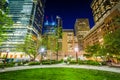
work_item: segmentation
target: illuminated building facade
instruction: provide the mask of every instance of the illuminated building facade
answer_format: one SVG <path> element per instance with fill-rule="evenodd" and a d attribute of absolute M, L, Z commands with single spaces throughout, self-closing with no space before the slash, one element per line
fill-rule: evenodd
<path fill-rule="evenodd" d="M 44 24 L 43 31 L 44 29 L 43 34 L 46 35 L 44 34 L 48 35 L 53 34 L 55 33 L 55 29 L 57 29 L 59 27 L 63 28 L 62 27 L 62 18 L 58 16 L 57 15 L 54 21 L 52 16 L 51 19 L 51 21 L 48 20 L 48 17 L 46 17 L 46 20 Z"/>
<path fill-rule="evenodd" d="M 78 41 L 78 47 L 81 54 L 83 54 L 83 39 L 86 34 L 87 34 L 90 29 L 89 24 L 89 22 L 87 18 L 81 18 L 83 19 L 79 18 L 81 19 L 76 19 L 75 26 L 74 25 L 75 31 L 75 33 L 77 37 Z"/>
<path fill-rule="evenodd" d="M 55 28 L 57 27 L 56 20 L 55 22 L 52 18 L 50 23 L 50 20 L 49 22 L 46 16 L 46 20 L 44 24 L 43 30 L 43 34 L 46 35 L 50 35 L 55 34 Z"/>
<path fill-rule="evenodd" d="M 93 12 L 95 14 L 96 11 L 100 11 L 99 7 L 100 8 L 103 6 L 99 6 L 97 9 L 99 10 L 94 9 L 94 6 L 100 3 L 98 2 L 101 1 L 102 1 L 102 4 L 108 4 L 103 2 L 107 1 L 110 2 L 109 6 L 107 5 L 106 7 L 110 9 L 104 9 L 103 12 L 105 12 L 103 16 L 102 14 L 102 17 L 96 16 L 94 15 L 94 18 L 96 23 L 94 27 L 93 25 L 93 28 L 88 32 L 84 38 L 84 48 L 90 45 L 99 44 L 103 44 L 104 41 L 103 40 L 104 35 L 110 33 L 114 32 L 116 29 L 120 28 L 120 26 L 116 24 L 115 23 L 115 18 L 119 18 L 120 16 L 120 1 L 118 0 L 100 0 L 96 2 L 96 0 L 93 0 L 92 6 Z M 97 21 L 96 17 L 100 19 Z M 114 5 L 114 6 L 112 5 L 113 3 Z"/>
<path fill-rule="evenodd" d="M 59 56 L 58 60 L 59 59 L 63 58 L 61 56 L 62 40 L 62 18 L 58 16 L 56 16 L 56 17 L 53 21 L 53 17 L 51 17 L 51 21 L 48 21 L 48 17 L 46 15 L 46 20 L 44 24 L 43 31 L 43 37 L 47 37 L 48 41 L 47 51 L 48 49 L 47 53 L 47 57 L 49 60 L 51 55 L 52 57 L 52 59 L 56 59 L 56 54 L 54 52 L 54 51 L 56 47 L 57 44 L 59 48 L 58 53 L 58 58 Z M 54 54 L 50 54 L 53 53 L 54 53 Z M 53 37 L 54 35 L 54 39 Z M 56 37 L 58 38 L 55 38 Z"/>
<path fill-rule="evenodd" d="M 91 6 L 91 7 L 93 11 L 93 15 L 95 23 L 96 23 L 102 20 L 102 18 L 104 18 L 106 14 L 108 14 L 111 10 L 119 1 L 120 0 L 93 0 Z"/>
<path fill-rule="evenodd" d="M 74 30 L 72 29 L 63 29 L 62 43 L 62 52 L 64 56 L 70 56 L 75 57 L 76 54 L 75 53 L 74 48 L 77 47 L 78 47 L 78 41 L 76 36 L 74 36 Z M 78 54 L 79 56 L 79 53 Z"/>
<path fill-rule="evenodd" d="M 20 52 L 17 52 L 16 49 L 16 45 L 19 44 L 23 44 L 24 42 L 24 40 L 27 34 L 31 34 L 33 35 L 33 39 L 35 40 L 39 37 L 40 37 L 42 31 L 42 27 L 44 12 L 45 0 L 8 0 L 9 14 L 9 15 L 12 19 L 14 23 L 12 27 L 13 28 L 9 30 L 7 35 L 8 35 L 8 39 L 3 42 L 2 41 L 2 45 L 1 48 L 3 52 L 4 52 L 9 49 L 9 53 L 8 57 L 11 58 L 21 58 L 20 54 L 21 55 L 24 53 Z"/>

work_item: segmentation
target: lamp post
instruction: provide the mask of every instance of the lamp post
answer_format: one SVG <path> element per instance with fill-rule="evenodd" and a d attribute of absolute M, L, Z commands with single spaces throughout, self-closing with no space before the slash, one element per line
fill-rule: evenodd
<path fill-rule="evenodd" d="M 76 55 L 76 61 L 78 64 L 78 47 L 76 47 L 74 48 Z"/>
<path fill-rule="evenodd" d="M 42 48 L 39 48 L 39 52 L 41 55 L 40 63 L 41 62 L 42 64 L 42 60 L 44 52 L 45 52 L 45 48 L 44 47 L 40 47 Z"/>

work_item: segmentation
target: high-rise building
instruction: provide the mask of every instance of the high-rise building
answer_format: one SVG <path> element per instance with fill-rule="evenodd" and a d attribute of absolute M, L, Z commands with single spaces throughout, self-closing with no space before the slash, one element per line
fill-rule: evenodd
<path fill-rule="evenodd" d="M 96 23 L 90 31 L 85 35 L 84 40 L 84 47 L 85 47 L 96 44 L 103 44 L 104 40 L 103 39 L 104 35 L 110 33 L 114 32 L 116 29 L 120 28 L 120 26 L 115 23 L 117 21 L 114 19 L 120 18 L 120 0 L 93 0 L 92 5 L 90 6 L 92 6 L 94 18 Z M 102 9 L 103 7 L 103 11 Z M 98 13 L 99 11 L 99 15 Z"/>
<path fill-rule="evenodd" d="M 57 16 L 56 15 L 56 19 L 57 25 L 58 27 L 62 27 L 62 21 L 61 17 Z"/>
<path fill-rule="evenodd" d="M 52 56 L 52 59 L 56 59 L 56 54 L 50 54 L 55 52 L 53 51 L 57 48 L 56 47 L 58 48 L 59 46 L 59 50 L 57 51 L 58 55 L 59 58 L 57 59 L 62 59 L 60 58 L 61 54 L 62 42 L 62 18 L 58 16 L 56 16 L 56 17 L 53 21 L 53 17 L 51 17 L 51 22 L 49 18 L 49 21 L 47 16 L 46 15 L 46 20 L 44 24 L 43 32 L 43 36 L 46 37 L 47 37 L 48 41 L 47 51 L 48 49 L 47 54 L 47 56 L 46 57 L 50 59 L 50 56 Z M 54 39 L 53 37 L 54 35 Z"/>
<path fill-rule="evenodd" d="M 7 49 L 8 50 L 10 51 L 8 57 L 13 58 L 13 54 L 15 53 L 20 54 L 18 53 L 23 54 L 21 53 L 16 51 L 16 45 L 19 44 L 23 44 L 24 42 L 24 40 L 27 34 L 31 34 L 32 35 L 34 40 L 35 40 L 39 37 L 40 37 L 42 31 L 42 27 L 44 12 L 45 0 L 8 0 L 9 15 L 12 19 L 14 23 L 10 30 L 6 31 L 8 32 L 7 36 L 8 35 L 7 41 L 6 39 L 3 43 L 2 41 L 2 45 L 1 48 L 4 53 Z M 19 58 L 21 57 L 19 56 L 18 56 Z"/>
<path fill-rule="evenodd" d="M 55 33 L 55 29 L 57 29 L 59 27 L 63 28 L 62 27 L 62 18 L 58 16 L 56 16 L 56 17 L 53 21 L 53 17 L 51 17 L 51 21 L 48 20 L 48 16 L 46 16 L 46 22 L 45 20 L 43 31 L 44 29 L 43 34 L 44 34 L 48 35 L 53 34 Z"/>
<path fill-rule="evenodd" d="M 31 19 L 31 24 L 30 24 L 32 27 L 33 28 L 32 33 L 34 33 L 35 36 L 36 34 L 36 37 L 40 36 L 42 33 L 43 24 L 44 12 L 45 0 L 34 0 L 33 5 Z"/>
<path fill-rule="evenodd" d="M 79 18 L 81 19 L 76 19 L 75 26 L 74 25 L 75 31 L 75 33 L 78 40 L 78 45 L 80 53 L 83 54 L 83 39 L 90 29 L 89 22 L 87 18 Z"/>
<path fill-rule="evenodd" d="M 101 19 L 105 18 L 106 14 L 110 13 L 109 12 L 120 0 L 93 0 L 91 4 L 92 12 L 93 10 L 93 15 L 95 23 L 99 22 Z"/>
<path fill-rule="evenodd" d="M 72 29 L 63 29 L 62 43 L 62 52 L 64 56 L 69 56 L 76 57 L 74 56 L 76 55 L 74 50 L 77 46 L 78 48 L 78 41 L 76 37 L 75 35 L 74 37 L 74 30 Z M 79 56 L 79 53 L 78 54 Z"/>
<path fill-rule="evenodd" d="M 54 22 L 49 23 L 47 20 L 44 24 L 44 28 L 43 32 L 44 36 L 46 33 L 46 35 L 50 35 L 55 33 L 56 23 Z"/>

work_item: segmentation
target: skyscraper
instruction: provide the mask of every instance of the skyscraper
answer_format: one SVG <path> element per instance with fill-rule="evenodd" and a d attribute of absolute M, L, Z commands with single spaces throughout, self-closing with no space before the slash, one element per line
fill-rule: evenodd
<path fill-rule="evenodd" d="M 95 23 L 99 22 L 100 20 L 106 16 L 106 14 L 110 13 L 109 12 L 120 0 L 93 0 L 91 4 L 92 12 L 93 10 L 93 15 Z"/>
<path fill-rule="evenodd" d="M 43 34 L 46 35 L 50 35 L 55 33 L 55 29 L 57 26 L 56 21 L 52 19 L 54 18 L 52 17 L 51 16 L 51 21 L 49 21 L 47 16 L 46 15 L 46 20 L 44 24 L 43 30 Z"/>
<path fill-rule="evenodd" d="M 116 24 L 116 19 L 120 17 L 120 0 L 93 0 L 93 3 L 92 1 L 91 7 L 93 11 L 93 16 L 95 21 L 95 25 L 93 27 L 84 38 L 84 47 L 87 48 L 85 47 L 90 46 L 96 44 L 103 44 L 104 42 L 104 36 L 109 33 L 112 33 L 116 30 L 120 28 L 120 26 Z"/>
<path fill-rule="evenodd" d="M 82 55 L 83 47 L 83 39 L 87 33 L 90 29 L 89 22 L 87 18 L 79 18 L 81 19 L 76 19 L 75 26 L 74 25 L 75 31 L 75 33 L 77 37 L 78 41 L 78 46 L 81 53 Z"/>
<path fill-rule="evenodd" d="M 43 33 L 44 37 L 47 37 L 48 39 L 48 45 L 47 43 L 48 46 L 47 47 L 48 53 L 46 54 L 50 55 L 51 51 L 53 51 L 58 48 L 60 49 L 58 50 L 56 50 L 56 54 L 57 54 L 61 53 L 62 43 L 62 18 L 61 18 L 58 16 L 57 15 L 55 19 L 54 20 L 52 16 L 51 19 L 48 19 L 47 15 L 46 17 L 46 20 L 44 24 Z M 52 58 L 55 58 L 56 57 L 55 53 L 53 56 L 52 54 Z M 54 39 L 53 37 L 54 35 Z M 58 60 L 58 57 L 57 58 Z"/>
<path fill-rule="evenodd" d="M 63 25 L 61 17 L 57 16 L 56 15 L 56 19 L 57 25 L 58 27 L 62 27 L 62 23 Z"/>
<path fill-rule="evenodd" d="M 44 13 L 45 0 L 8 0 L 9 14 L 9 15 L 12 19 L 14 23 L 12 27 L 10 28 L 13 28 L 9 30 L 7 35 L 8 35 L 8 39 L 3 42 L 2 41 L 2 45 L 1 48 L 3 52 L 9 49 L 11 53 L 16 53 L 16 45 L 19 44 L 23 44 L 24 42 L 24 40 L 27 34 L 32 34 L 33 37 L 34 35 L 34 39 L 41 35 L 42 26 Z"/>
<path fill-rule="evenodd" d="M 36 37 L 40 36 L 42 32 L 43 24 L 44 12 L 45 0 L 35 0 L 37 1 L 34 0 L 33 5 L 32 13 L 31 18 L 31 24 L 29 24 L 33 26 L 33 31 L 32 29 L 33 33 L 37 36 Z"/>

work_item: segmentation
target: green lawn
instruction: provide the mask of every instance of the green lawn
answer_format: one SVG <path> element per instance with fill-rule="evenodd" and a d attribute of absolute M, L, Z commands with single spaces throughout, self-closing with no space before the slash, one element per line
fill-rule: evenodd
<path fill-rule="evenodd" d="M 115 73 L 102 71 L 94 70 L 82 69 L 66 68 L 39 68 L 41 69 L 36 69 L 24 70 L 16 71 L 8 72 L 0 73 L 0 80 L 120 80 L 120 73 Z"/>

